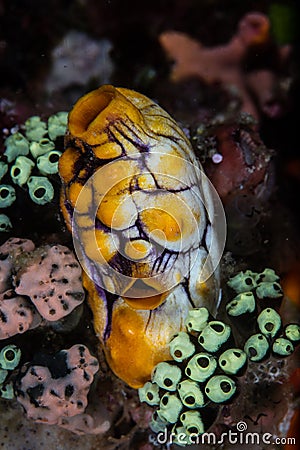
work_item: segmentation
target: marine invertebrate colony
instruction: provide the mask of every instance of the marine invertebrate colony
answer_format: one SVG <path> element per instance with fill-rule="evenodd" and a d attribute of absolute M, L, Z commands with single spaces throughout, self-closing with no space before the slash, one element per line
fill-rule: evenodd
<path fill-rule="evenodd" d="M 193 443 L 193 437 L 204 433 L 212 424 L 216 418 L 219 405 L 231 403 L 240 389 L 239 377 L 245 373 L 248 360 L 255 363 L 265 360 L 271 352 L 278 358 L 288 357 L 300 341 L 300 325 L 289 323 L 283 329 L 280 314 L 273 308 L 264 308 L 264 301 L 282 298 L 283 294 L 278 277 L 272 269 L 266 269 L 261 273 L 256 273 L 249 270 L 239 273 L 229 280 L 228 284 L 238 295 L 227 303 L 226 308 L 230 324 L 215 320 L 205 308 L 191 309 L 186 320 L 186 330 L 175 335 L 169 344 L 173 361 L 160 363 L 154 368 L 151 377 L 139 391 L 140 400 L 155 408 L 149 427 L 156 433 L 166 433 L 170 441 L 182 446 Z M 239 318 L 240 327 L 243 318 L 249 323 L 241 325 L 248 333 L 242 349 L 234 343 L 234 318 Z M 252 321 L 254 326 L 250 332 Z"/>
<path fill-rule="evenodd" d="M 61 111 L 49 117 L 47 124 L 38 116 L 33 116 L 27 119 L 24 124 L 20 126 L 19 130 L 14 129 L 12 133 L 6 138 L 4 143 L 5 149 L 0 161 L 0 210 L 5 209 L 9 207 L 14 203 L 21 188 L 23 191 L 27 188 L 30 199 L 35 203 L 42 206 L 52 201 L 54 197 L 54 187 L 52 183 L 48 178 L 57 173 L 58 169 L 58 162 L 61 152 L 56 148 L 58 138 L 62 139 L 66 129 L 67 116 L 66 112 Z M 12 227 L 12 223 L 6 214 L 0 214 L 0 231 L 8 232 Z"/>
<path fill-rule="evenodd" d="M 205 305 L 214 313 L 218 304 L 218 275 L 213 273 L 219 261 L 225 235 L 224 213 L 218 198 L 204 175 L 185 135 L 172 118 L 154 102 L 141 94 L 127 89 L 104 86 L 79 99 L 70 113 L 65 143 L 66 149 L 59 161 L 59 171 L 62 181 L 61 207 L 66 222 L 73 235 L 76 251 L 85 270 L 84 283 L 88 291 L 88 300 L 94 315 L 94 328 L 104 348 L 108 362 L 115 373 L 133 387 L 139 387 L 148 379 L 154 366 L 159 362 L 170 358 L 167 344 L 172 335 L 181 330 L 189 310 L 194 307 Z M 218 236 L 215 220 L 218 213 Z"/>
<path fill-rule="evenodd" d="M 193 38 L 184 33 L 175 31 L 165 31 L 159 37 L 159 41 L 169 58 L 174 62 L 170 77 L 172 81 L 176 82 L 196 76 L 208 84 L 219 83 L 227 89 L 236 89 L 241 101 L 241 110 L 249 113 L 257 118 L 259 114 L 256 103 L 259 103 L 259 109 L 271 117 L 279 117 L 282 109 L 278 95 L 279 84 L 276 78 L 278 75 L 268 68 L 255 70 L 249 73 L 245 73 L 243 62 L 249 51 L 253 48 L 257 50 L 269 45 L 270 39 L 270 23 L 267 16 L 258 12 L 251 12 L 242 17 L 239 23 L 237 32 L 227 44 L 214 47 L 207 47 Z M 287 45 L 278 48 L 278 63 L 282 65 L 286 62 L 291 48 Z M 254 93 L 256 102 L 252 98 Z"/>
<path fill-rule="evenodd" d="M 34 243 L 26 239 L 10 238 L 0 248 L 0 340 L 25 332 L 40 325 L 42 321 L 55 322 L 67 316 L 84 301 L 84 297 L 81 276 L 81 268 L 72 251 L 62 245 L 45 246 L 35 249 Z"/>

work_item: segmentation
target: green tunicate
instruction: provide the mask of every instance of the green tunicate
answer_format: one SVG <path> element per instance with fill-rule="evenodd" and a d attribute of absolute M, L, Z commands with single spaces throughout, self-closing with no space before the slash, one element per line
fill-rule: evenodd
<path fill-rule="evenodd" d="M 16 160 L 14 165 L 11 168 L 11 172 L 10 170 L 12 181 L 20 186 L 24 185 L 27 181 L 31 173 L 32 169 L 34 166 L 34 162 L 30 159 L 24 156 L 19 156 Z"/>
<path fill-rule="evenodd" d="M 37 142 L 32 142 L 30 145 L 30 152 L 32 155 L 34 159 L 36 159 L 40 156 L 45 154 L 53 150 L 54 150 L 55 146 L 53 142 L 47 138 L 44 138 Z"/>
<path fill-rule="evenodd" d="M 255 311 L 256 304 L 255 299 L 253 294 L 250 290 L 249 292 L 244 292 L 239 294 L 232 300 L 226 305 L 226 310 L 228 315 L 235 317 L 242 315 L 242 314 L 251 313 Z"/>
<path fill-rule="evenodd" d="M 43 137 L 47 132 L 46 123 L 42 121 L 40 117 L 38 116 L 33 116 L 31 117 L 25 121 L 25 134 L 28 140 L 33 141 L 38 141 L 42 139 Z"/>
<path fill-rule="evenodd" d="M 188 314 L 187 318 L 185 322 L 188 331 L 194 331 L 198 332 L 202 331 L 205 326 L 206 326 L 209 319 L 209 312 L 206 307 L 202 307 L 200 308 L 194 308 L 189 311 Z"/>
<path fill-rule="evenodd" d="M 21 356 L 21 350 L 14 345 L 8 345 L 1 350 L 0 355 L 0 367 L 3 369 L 8 370 L 12 370 L 19 364 Z"/>
<path fill-rule="evenodd" d="M 40 205 L 44 205 L 52 200 L 54 196 L 54 189 L 50 181 L 45 177 L 31 176 L 26 184 L 28 185 L 30 198 L 36 203 Z"/>
<path fill-rule="evenodd" d="M 279 298 L 283 296 L 283 292 L 281 287 L 279 283 L 275 282 L 261 282 L 263 283 L 259 283 L 256 289 L 256 293 L 258 298 L 261 299 L 269 298 L 274 299 Z"/>
<path fill-rule="evenodd" d="M 6 378 L 8 374 L 8 371 L 5 369 L 0 369 L 0 385 L 2 385 Z"/>
<path fill-rule="evenodd" d="M 185 380 L 180 382 L 177 387 L 180 398 L 184 406 L 189 407 L 187 408 L 193 409 L 200 408 L 204 406 L 204 397 L 202 392 L 198 384 L 194 381 L 189 380 Z"/>
<path fill-rule="evenodd" d="M 274 342 L 272 347 L 272 351 L 277 355 L 282 356 L 288 356 L 292 354 L 294 350 L 294 347 L 291 341 L 285 338 L 281 337 L 278 337 Z"/>
<path fill-rule="evenodd" d="M 6 138 L 4 145 L 5 145 L 6 149 L 3 155 L 6 155 L 7 159 L 9 163 L 16 159 L 17 157 L 21 155 L 26 156 L 29 152 L 29 142 L 21 133 L 17 132 Z"/>
<path fill-rule="evenodd" d="M 4 177 L 8 170 L 8 166 L 4 161 L 0 161 L 0 179 L 1 181 L 3 177 Z"/>
<path fill-rule="evenodd" d="M 153 432 L 157 433 L 161 432 L 165 430 L 168 423 L 166 420 L 162 420 L 158 415 L 156 411 L 152 414 L 152 416 L 151 420 L 149 424 L 150 428 Z"/>
<path fill-rule="evenodd" d="M 249 337 L 244 346 L 244 350 L 251 361 L 258 362 L 260 361 L 266 356 L 269 349 L 269 344 L 267 338 L 262 334 L 258 333 Z"/>
<path fill-rule="evenodd" d="M 6 208 L 12 205 L 12 204 L 16 199 L 16 195 L 14 187 L 13 187 L 9 185 L 3 184 L 1 185 L 0 186 L 0 208 Z"/>
<path fill-rule="evenodd" d="M 198 435 L 204 433 L 204 426 L 200 413 L 197 411 L 187 411 L 183 413 L 182 413 L 180 417 L 180 420 L 183 425 L 183 426 L 189 435 L 193 434 Z"/>
<path fill-rule="evenodd" d="M 4 214 L 0 214 L 0 232 L 8 232 L 12 229 L 12 225 L 10 220 L 8 216 Z"/>
<path fill-rule="evenodd" d="M 262 282 L 279 282 L 280 280 L 279 276 L 277 275 L 273 269 L 266 268 L 262 273 L 257 274 L 256 279 L 257 284 L 261 283 Z"/>
<path fill-rule="evenodd" d="M 67 126 L 68 118 L 68 113 L 63 111 L 55 114 L 49 117 L 48 122 L 48 134 L 50 138 L 50 139 L 54 141 L 57 137 L 62 136 L 65 134 Z"/>
<path fill-rule="evenodd" d="M 0 389 L 0 395 L 2 398 L 10 400 L 14 398 L 14 392 L 13 385 L 12 383 L 8 383 Z"/>
<path fill-rule="evenodd" d="M 195 381 L 202 382 L 206 381 L 214 372 L 216 370 L 217 364 L 216 358 L 212 355 L 208 353 L 198 353 L 190 359 L 185 369 L 185 374 L 190 378 Z"/>
<path fill-rule="evenodd" d="M 185 446 L 189 445 L 188 435 L 187 431 L 183 426 L 179 426 L 175 424 L 171 432 L 172 437 L 172 441 L 173 443 L 178 445 L 179 446 L 185 447 Z"/>
<path fill-rule="evenodd" d="M 258 325 L 261 332 L 262 333 L 268 337 L 274 338 L 276 336 L 280 329 L 281 325 L 281 318 L 279 314 L 272 308 L 267 308 L 262 311 L 261 312 L 258 317 L 257 320 Z"/>
<path fill-rule="evenodd" d="M 224 375 L 217 375 L 209 379 L 205 387 L 205 392 L 208 398 L 215 403 L 222 403 L 227 401 L 233 396 L 236 391 L 236 385 L 234 381 L 230 378 Z"/>
<path fill-rule="evenodd" d="M 157 405 L 158 405 L 160 400 L 159 393 L 159 387 L 156 383 L 146 382 L 143 387 L 138 389 L 138 392 L 139 398 L 141 402 L 145 402 L 152 406 Z"/>
<path fill-rule="evenodd" d="M 212 321 L 208 323 L 199 336 L 198 341 L 205 350 L 213 353 L 218 351 L 222 345 L 228 341 L 231 335 L 231 330 L 230 326 L 220 321 Z"/>
<path fill-rule="evenodd" d="M 236 348 L 232 348 L 227 350 L 221 354 L 218 361 L 219 365 L 223 372 L 229 375 L 236 375 L 245 365 L 247 360 L 247 356 L 245 352 L 243 350 Z"/>
<path fill-rule="evenodd" d="M 58 172 L 58 162 L 60 157 L 62 153 L 58 151 L 54 150 L 53 150 L 37 158 L 37 166 L 41 174 L 46 175 L 53 174 Z"/>
<path fill-rule="evenodd" d="M 250 291 L 256 287 L 256 283 L 255 278 L 257 274 L 249 270 L 244 271 L 246 272 L 241 272 L 229 279 L 227 283 L 229 287 L 230 287 L 238 293 L 240 293 Z"/>
<path fill-rule="evenodd" d="M 170 349 L 170 353 L 174 360 L 178 361 L 176 362 L 181 362 L 185 359 L 192 355 L 195 351 L 195 347 L 193 343 L 191 342 L 188 334 L 184 332 L 179 332 L 177 336 L 176 336 L 171 340 L 169 345 Z"/>
<path fill-rule="evenodd" d="M 183 406 L 180 400 L 177 396 L 178 395 L 174 394 L 168 392 L 166 393 L 165 393 L 161 399 L 159 408 L 157 411 L 158 416 L 162 419 L 161 420 L 165 421 L 169 423 L 176 423 Z"/>
<path fill-rule="evenodd" d="M 175 391 L 178 383 L 182 377 L 181 370 L 178 366 L 169 364 L 170 363 L 162 362 L 157 364 L 152 374 L 152 382 L 157 384 L 160 387 L 169 391 Z"/>
<path fill-rule="evenodd" d="M 288 324 L 285 328 L 285 335 L 288 339 L 294 343 L 299 343 L 300 341 L 300 325 L 298 324 Z"/>

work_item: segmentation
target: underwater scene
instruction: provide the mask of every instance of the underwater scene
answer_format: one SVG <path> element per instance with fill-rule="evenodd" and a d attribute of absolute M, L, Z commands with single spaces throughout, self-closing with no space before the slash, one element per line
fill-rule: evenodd
<path fill-rule="evenodd" d="M 114 0 L 0 0 L 0 448 L 7 450 L 177 450 L 184 448 L 191 450 L 292 450 L 300 448 L 300 158 L 298 133 L 300 80 L 297 0 L 166 0 L 146 2 Z"/>

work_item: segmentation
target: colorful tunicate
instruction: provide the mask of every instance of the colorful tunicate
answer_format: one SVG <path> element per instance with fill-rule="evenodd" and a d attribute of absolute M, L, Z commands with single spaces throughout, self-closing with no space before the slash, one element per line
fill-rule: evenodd
<path fill-rule="evenodd" d="M 245 344 L 244 349 L 249 359 L 256 362 L 260 361 L 266 357 L 269 350 L 269 344 L 267 338 L 262 334 L 258 333 L 249 337 Z"/>
<path fill-rule="evenodd" d="M 36 159 L 40 156 L 45 154 L 51 151 L 55 148 L 54 142 L 53 142 L 47 138 L 44 138 L 39 141 L 35 141 L 30 144 L 30 152 L 33 158 Z"/>
<path fill-rule="evenodd" d="M 15 132 L 6 138 L 4 143 L 5 147 L 4 157 L 5 161 L 0 161 L 0 179 L 8 185 L 10 182 L 7 175 L 8 172 L 12 181 L 15 185 L 22 187 L 23 193 L 28 188 L 28 192 L 30 197 L 36 204 L 43 205 L 51 201 L 54 196 L 54 189 L 51 182 L 42 179 L 42 185 L 36 188 L 26 185 L 32 173 L 37 178 L 39 174 L 49 178 L 58 172 L 58 162 L 61 152 L 57 148 L 62 149 L 63 145 L 63 139 L 57 140 L 65 134 L 68 114 L 65 112 L 60 112 L 49 117 L 47 129 L 46 123 L 37 116 L 33 116 L 26 120 L 25 124 L 20 126 L 19 131 Z M 1 231 L 10 230 L 12 226 L 8 226 L 3 222 Z M 7 202 L 2 202 L 3 208 L 10 206 Z M 15 194 L 18 195 L 18 187 Z"/>
<path fill-rule="evenodd" d="M 29 193 L 31 200 L 40 205 L 44 205 L 52 201 L 54 196 L 54 189 L 50 181 L 45 177 L 32 176 L 28 179 L 27 184 L 29 189 Z"/>
<path fill-rule="evenodd" d="M 182 375 L 179 367 L 165 362 L 161 362 L 156 366 L 152 375 L 152 382 L 156 383 L 160 387 L 165 389 L 169 391 L 175 391 L 178 383 L 180 380 Z"/>
<path fill-rule="evenodd" d="M 30 159 L 24 156 L 18 156 L 14 164 L 11 168 L 10 174 L 11 174 L 12 181 L 20 186 L 23 186 L 28 180 L 31 173 L 32 169 L 34 166 L 34 162 Z"/>
<path fill-rule="evenodd" d="M 12 205 L 16 199 L 16 195 L 14 187 L 11 186 L 6 184 L 2 184 L 1 186 L 0 184 L 0 208 L 6 208 Z"/>
<path fill-rule="evenodd" d="M 49 117 L 48 122 L 48 134 L 51 140 L 54 141 L 57 137 L 62 136 L 64 135 L 67 127 L 68 112 L 61 111 Z"/>
<path fill-rule="evenodd" d="M 8 345 L 3 348 L 0 353 L 0 367 L 3 369 L 8 370 L 12 370 L 19 364 L 21 356 L 21 350 L 14 345 Z"/>
<path fill-rule="evenodd" d="M 254 296 L 252 292 L 244 292 L 239 294 L 232 300 L 226 305 L 226 310 L 229 315 L 234 317 L 239 316 L 243 314 L 250 313 L 254 313 L 256 304 Z"/>
<path fill-rule="evenodd" d="M 31 117 L 25 121 L 25 132 L 26 138 L 30 141 L 37 141 L 41 140 L 46 133 L 47 133 L 46 124 L 39 116 L 33 116 Z"/>
<path fill-rule="evenodd" d="M 281 327 L 281 318 L 279 314 L 272 308 L 266 308 L 260 313 L 257 319 L 257 322 L 260 330 L 264 335 L 268 337 L 273 338 L 277 335 Z"/>
<path fill-rule="evenodd" d="M 183 405 L 189 408 L 194 409 L 199 408 L 204 406 L 205 402 L 204 396 L 202 392 L 198 383 L 190 380 L 182 380 L 178 385 L 178 392 Z"/>
<path fill-rule="evenodd" d="M 218 303 L 218 273 L 211 270 L 217 259 L 224 242 L 223 211 L 211 214 L 212 210 L 221 205 L 204 175 L 185 134 L 168 114 L 149 98 L 131 90 L 109 86 L 103 86 L 78 100 L 69 116 L 65 144 L 66 149 L 59 161 L 59 171 L 62 182 L 61 207 L 67 226 L 72 233 L 76 251 L 85 269 L 84 281 L 93 315 L 95 329 L 112 370 L 132 387 L 140 387 L 148 380 L 155 364 L 170 358 L 168 343 L 173 336 L 184 329 L 184 324 L 191 306 L 206 307 L 214 314 Z M 127 356 L 128 347 L 135 356 L 129 363 Z"/>
<path fill-rule="evenodd" d="M 23 155 L 24 156 L 28 155 L 29 151 L 29 143 L 27 139 L 19 132 L 17 132 L 11 135 L 12 136 L 7 137 L 4 144 L 6 149 L 4 153 L 4 154 L 7 158 L 8 163 L 12 162 L 13 161 L 19 156 Z"/>
<path fill-rule="evenodd" d="M 234 381 L 227 376 L 221 375 L 216 375 L 209 379 L 205 387 L 205 392 L 210 400 L 216 403 L 222 403 L 226 402 L 232 398 L 236 391 L 236 385 Z"/>
<path fill-rule="evenodd" d="M 245 292 L 255 288 L 256 286 L 256 282 L 254 274 L 250 270 L 246 270 L 248 271 L 238 273 L 237 275 L 229 279 L 227 283 L 229 287 L 230 287 L 238 293 Z"/>
<path fill-rule="evenodd" d="M 188 334 L 184 332 L 179 332 L 179 334 L 173 338 L 170 342 L 170 353 L 172 357 L 175 361 L 182 361 L 192 355 L 195 351 L 195 347 L 193 343 L 192 343 Z"/>
<path fill-rule="evenodd" d="M 277 282 L 263 282 L 259 284 L 258 285 L 256 289 L 256 293 L 259 299 L 269 298 L 274 299 L 280 298 L 283 296 L 283 292 L 281 287 L 279 283 Z"/>
<path fill-rule="evenodd" d="M 231 328 L 226 324 L 222 322 L 218 321 L 210 321 L 202 331 L 199 336 L 198 340 L 201 345 L 206 351 L 213 352 L 217 352 L 229 339 L 231 335 Z"/>
<path fill-rule="evenodd" d="M 217 367 L 217 363 L 216 358 L 208 353 L 198 353 L 191 358 L 187 365 L 185 369 L 185 374 L 191 379 L 199 382 L 203 382 L 207 380 L 215 371 Z"/>
<path fill-rule="evenodd" d="M 220 367 L 225 374 L 232 375 L 238 375 L 245 366 L 247 361 L 247 357 L 246 353 L 242 350 L 237 348 L 228 349 L 220 355 L 218 362 Z"/>
<path fill-rule="evenodd" d="M 62 153 L 58 151 L 54 150 L 53 150 L 37 158 L 37 166 L 41 174 L 46 175 L 53 174 L 58 172 L 58 162 L 60 157 Z"/>
<path fill-rule="evenodd" d="M 0 161 L 0 181 L 1 181 L 3 177 L 4 177 L 8 170 L 8 166 L 4 161 Z"/>
<path fill-rule="evenodd" d="M 274 353 L 283 357 L 288 356 L 292 354 L 294 350 L 294 347 L 291 341 L 285 338 L 281 337 L 278 337 L 274 342 L 272 348 L 273 353 Z"/>
<path fill-rule="evenodd" d="M 0 232 L 9 232 L 12 228 L 12 224 L 9 218 L 6 214 L 0 214 Z"/>
<path fill-rule="evenodd" d="M 192 308 L 188 313 L 188 315 L 186 321 L 186 326 L 188 331 L 194 331 L 198 332 L 203 330 L 207 324 L 210 317 L 209 313 L 207 309 L 208 308 Z"/>
<path fill-rule="evenodd" d="M 139 398 L 141 402 L 145 402 L 152 406 L 154 405 L 158 405 L 160 401 L 159 392 L 159 386 L 155 383 L 147 382 L 143 387 L 139 389 L 138 394 L 139 392 Z"/>
<path fill-rule="evenodd" d="M 287 338 L 295 344 L 299 343 L 300 341 L 300 325 L 298 324 L 290 324 L 285 327 L 284 333 Z"/>

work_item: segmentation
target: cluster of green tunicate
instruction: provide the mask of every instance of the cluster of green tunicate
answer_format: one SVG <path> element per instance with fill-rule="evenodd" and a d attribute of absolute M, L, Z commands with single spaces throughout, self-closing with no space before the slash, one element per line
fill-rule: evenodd
<path fill-rule="evenodd" d="M 234 347 L 232 339 L 231 327 L 227 324 L 213 319 L 205 307 L 192 309 L 189 313 L 186 322 L 186 332 L 182 331 L 173 337 L 169 345 L 170 351 L 173 361 L 159 363 L 155 368 L 152 374 L 151 381 L 147 382 L 139 391 L 140 400 L 156 408 L 152 416 L 150 427 L 156 433 L 163 431 L 167 428 L 168 432 L 172 433 L 173 441 L 180 445 L 184 444 L 175 437 L 183 433 L 188 436 L 194 433 L 199 434 L 203 433 L 210 424 L 206 422 L 208 408 L 216 409 L 220 405 L 231 401 L 237 390 L 237 384 L 236 375 L 241 373 L 246 364 L 247 358 L 243 350 Z"/>
<path fill-rule="evenodd" d="M 279 278 L 272 269 L 266 269 L 261 273 L 255 273 L 249 270 L 241 272 L 229 280 L 228 284 L 237 294 L 226 306 L 227 316 L 232 323 L 231 325 L 214 319 L 206 308 L 195 308 L 189 311 L 185 325 L 187 331 L 181 331 L 173 337 L 169 344 L 170 353 L 172 360 L 159 363 L 153 370 L 151 378 L 139 391 L 139 399 L 155 408 L 149 425 L 154 433 L 167 432 L 174 442 L 183 447 L 189 443 L 189 435 L 204 433 L 211 424 L 206 418 L 222 404 L 231 402 L 238 390 L 238 377 L 245 372 L 248 361 L 258 362 L 267 357 L 270 351 L 279 358 L 290 355 L 294 351 L 294 346 L 300 342 L 300 324 L 289 324 L 283 327 L 280 315 L 273 307 L 259 307 L 262 300 L 275 300 L 283 296 Z M 232 335 L 232 324 L 237 321 L 243 322 L 246 315 L 252 316 L 255 320 L 256 332 L 245 338 L 243 348 L 237 348 Z M 183 434 L 187 439 L 182 439 Z"/>
<path fill-rule="evenodd" d="M 261 273 L 253 272 L 249 270 L 239 273 L 228 281 L 228 286 L 234 290 L 237 294 L 226 306 L 226 310 L 229 317 L 237 319 L 242 316 L 250 318 L 251 316 L 256 318 L 256 333 L 249 336 L 244 345 L 244 350 L 251 361 L 258 362 L 263 360 L 271 352 L 276 356 L 283 357 L 288 356 L 293 353 L 294 347 L 300 340 L 300 326 L 297 324 L 288 324 L 283 331 L 282 321 L 279 313 L 272 307 L 268 307 L 262 308 L 260 304 L 263 300 L 273 301 L 283 297 L 283 292 L 279 281 L 279 276 L 271 269 L 266 269 Z"/>
<path fill-rule="evenodd" d="M 266 268 L 263 272 L 259 273 L 254 272 L 247 270 L 244 272 L 240 272 L 229 280 L 227 283 L 229 287 L 233 289 L 237 294 L 254 293 L 257 295 L 258 299 L 272 298 L 273 299 L 281 298 L 283 296 L 283 292 L 281 287 L 279 283 L 280 279 L 273 269 Z"/>
<path fill-rule="evenodd" d="M 8 207 L 12 205 L 16 199 L 16 190 L 19 187 L 27 189 L 29 195 L 32 201 L 39 205 L 45 205 L 53 199 L 54 195 L 54 188 L 48 177 L 58 172 L 58 163 L 61 152 L 57 147 L 57 139 L 65 134 L 67 123 L 67 112 L 59 112 L 50 116 L 47 123 L 37 116 L 30 117 L 20 129 L 6 138 L 4 156 L 0 162 L 0 210 Z M 9 231 L 12 227 L 9 217 L 5 214 L 0 214 L 0 231 Z M 5 177 L 7 183 L 2 183 Z"/>
<path fill-rule="evenodd" d="M 11 399 L 14 397 L 14 393 L 13 386 L 12 382 L 8 381 L 9 373 L 13 371 L 19 364 L 21 356 L 21 350 L 14 345 L 6 345 L 0 352 L 0 397 L 7 399 Z"/>

